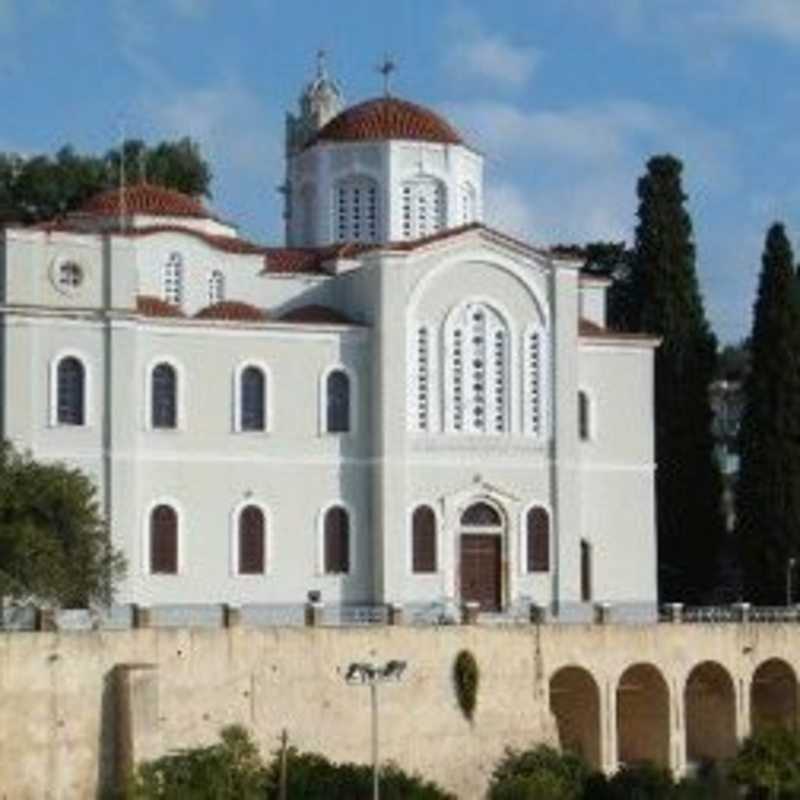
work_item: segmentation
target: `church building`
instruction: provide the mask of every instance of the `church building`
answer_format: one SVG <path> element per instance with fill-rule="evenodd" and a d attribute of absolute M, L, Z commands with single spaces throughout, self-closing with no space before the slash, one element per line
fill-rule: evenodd
<path fill-rule="evenodd" d="M 656 605 L 656 548 L 654 502 L 653 359 L 656 339 L 606 329 L 606 280 L 582 274 L 580 261 L 517 239 L 484 224 L 483 158 L 452 125 L 432 110 L 387 94 L 346 108 L 340 88 L 320 63 L 315 80 L 302 92 L 298 113 L 287 115 L 284 245 L 253 244 L 195 198 L 143 182 L 103 193 L 60 220 L 31 227 L 7 227 L 0 238 L 0 436 L 39 459 L 62 461 L 92 476 L 115 543 L 127 557 L 128 572 L 115 601 L 162 608 L 232 603 L 265 620 L 302 609 L 309 592 L 319 592 L 327 609 L 402 605 L 413 620 L 474 601 L 488 618 L 513 616 L 534 602 L 562 620 L 589 620 L 597 603 L 609 603 L 618 619 L 654 619 Z"/>

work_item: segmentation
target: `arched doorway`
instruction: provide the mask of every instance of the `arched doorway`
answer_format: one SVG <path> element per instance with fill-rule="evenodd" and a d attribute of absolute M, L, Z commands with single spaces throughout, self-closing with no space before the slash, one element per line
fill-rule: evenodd
<path fill-rule="evenodd" d="M 578 754 L 594 769 L 601 769 L 600 738 L 600 701 L 599 690 L 593 677 L 587 670 L 574 666 L 568 666 L 559 670 L 551 677 L 549 687 L 550 709 L 556 721 L 561 748 Z"/>
<path fill-rule="evenodd" d="M 649 761 L 665 768 L 669 767 L 669 692 L 667 684 L 658 669 L 649 664 L 642 663 L 631 666 L 621 676 L 616 690 L 617 710 L 618 754 L 620 763 L 627 764 Z"/>
<path fill-rule="evenodd" d="M 751 684 L 751 715 L 752 729 L 754 733 L 768 727 L 780 726 L 793 729 L 798 727 L 798 687 L 796 674 L 790 665 L 784 661 L 776 658 L 763 662 L 754 672 Z"/>
<path fill-rule="evenodd" d="M 504 529 L 503 519 L 498 509 L 487 501 L 478 501 L 469 506 L 460 516 L 460 594 L 462 602 L 477 602 L 480 606 L 481 611 L 500 611 L 502 607 L 503 585 L 503 576 L 502 572 Z"/>
<path fill-rule="evenodd" d="M 737 750 L 735 693 L 733 681 L 726 669 L 716 662 L 708 661 L 696 666 L 689 675 L 684 690 L 684 702 L 686 726 L 686 755 L 688 763 L 719 762 L 734 756 Z"/>

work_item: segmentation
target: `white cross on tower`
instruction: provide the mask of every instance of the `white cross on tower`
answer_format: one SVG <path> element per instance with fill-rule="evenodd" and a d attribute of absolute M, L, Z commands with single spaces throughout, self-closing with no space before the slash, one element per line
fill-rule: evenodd
<path fill-rule="evenodd" d="M 388 54 L 387 54 L 384 59 L 383 63 L 377 68 L 378 72 L 383 75 L 384 83 L 384 95 L 389 98 L 390 95 L 390 79 L 392 74 L 397 68 L 397 64 L 392 60 Z"/>

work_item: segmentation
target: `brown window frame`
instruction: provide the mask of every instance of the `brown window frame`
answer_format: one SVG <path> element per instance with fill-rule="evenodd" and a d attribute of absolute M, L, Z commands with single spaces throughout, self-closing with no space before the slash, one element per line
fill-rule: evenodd
<path fill-rule="evenodd" d="M 262 508 L 253 504 L 249 504 L 240 510 L 238 517 L 237 531 L 238 565 L 238 575 L 264 575 L 267 570 L 267 518 Z M 252 541 L 248 542 L 246 537 L 251 537 Z"/>
<path fill-rule="evenodd" d="M 151 509 L 149 517 L 150 573 L 154 575 L 176 575 L 179 571 L 179 515 L 175 508 L 165 503 L 160 503 Z M 168 541 L 162 541 L 166 536 Z"/>
<path fill-rule="evenodd" d="M 432 574 L 437 572 L 437 521 L 435 511 L 428 505 L 423 504 L 416 507 L 413 512 L 411 522 L 412 532 L 412 573 L 417 574 Z"/>

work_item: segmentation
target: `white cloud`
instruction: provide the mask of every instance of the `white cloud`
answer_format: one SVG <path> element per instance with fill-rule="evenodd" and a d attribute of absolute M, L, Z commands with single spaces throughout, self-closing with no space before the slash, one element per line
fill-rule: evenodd
<path fill-rule="evenodd" d="M 445 51 L 445 66 L 452 75 L 461 79 L 474 79 L 502 87 L 515 89 L 523 87 L 530 81 L 541 58 L 541 51 L 532 45 L 515 43 L 500 34 L 486 30 L 475 15 L 462 10 L 449 16 L 447 20 L 447 38 L 451 42 Z"/>
<path fill-rule="evenodd" d="M 697 21 L 709 29 L 746 35 L 763 35 L 793 43 L 800 43 L 800 2 L 796 0 L 738 0 L 734 3 L 729 0 L 715 0 L 710 9 L 695 12 Z"/>
<path fill-rule="evenodd" d="M 201 17 L 208 13 L 212 4 L 212 0 L 168 0 L 171 6 L 175 12 L 182 16 L 189 17 Z"/>

